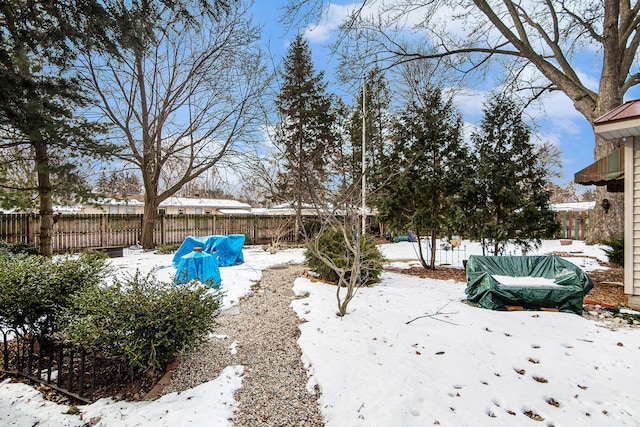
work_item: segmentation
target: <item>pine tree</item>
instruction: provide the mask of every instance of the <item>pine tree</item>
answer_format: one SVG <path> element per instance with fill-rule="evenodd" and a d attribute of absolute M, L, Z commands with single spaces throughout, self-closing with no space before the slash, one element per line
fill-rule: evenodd
<path fill-rule="evenodd" d="M 397 230 L 412 229 L 418 237 L 429 234 L 431 245 L 431 260 L 429 266 L 420 252 L 421 262 L 425 268 L 435 269 L 435 253 L 437 236 L 451 232 L 452 223 L 453 196 L 458 191 L 462 178 L 459 166 L 465 164 L 466 151 L 462 139 L 462 118 L 450 101 L 443 100 L 441 89 L 427 89 L 422 92 L 419 99 L 410 100 L 399 116 L 393 130 L 393 145 L 389 161 L 393 161 L 396 172 L 388 178 L 388 184 L 382 188 L 378 206 L 382 220 Z"/>
<path fill-rule="evenodd" d="M 550 192 L 545 188 L 548 171 L 541 166 L 535 147 L 530 141 L 531 129 L 523 122 L 521 110 L 513 100 L 503 95 L 495 94 L 485 104 L 483 110 L 484 116 L 479 128 L 472 136 L 475 148 L 477 166 L 472 180 L 468 181 L 465 189 L 467 210 L 472 209 L 476 211 L 471 217 L 473 224 L 469 229 L 472 237 L 486 239 L 486 246 L 493 245 L 493 252 L 497 255 L 503 253 L 506 243 L 511 242 L 522 247 L 525 251 L 533 245 L 539 245 L 542 238 L 552 237 L 559 227 L 554 214 L 549 207 Z"/>
<path fill-rule="evenodd" d="M 276 102 L 281 119 L 277 140 L 284 154 L 283 171 L 279 174 L 277 182 L 281 198 L 295 203 L 299 222 L 303 203 L 310 202 L 318 202 L 322 195 L 322 189 L 327 173 L 325 161 L 333 146 L 331 103 L 331 97 L 325 93 L 327 84 L 323 80 L 324 74 L 314 70 L 308 41 L 299 34 L 291 44 L 285 57 L 282 73 L 283 83 Z"/>
<path fill-rule="evenodd" d="M 58 65 L 65 60 L 48 53 L 49 41 L 39 45 L 40 37 L 47 39 L 43 29 L 31 26 L 32 22 L 12 22 L 15 11 L 3 4 L 0 8 L 0 21 L 14 24 L 1 31 L 0 42 L 0 148 L 5 166 L 1 172 L 0 203 L 6 207 L 39 208 L 40 220 L 39 253 L 46 256 L 52 256 L 51 231 L 53 227 L 53 203 L 65 203 L 85 199 L 90 192 L 79 167 L 86 163 L 86 156 L 93 157 L 106 156 L 114 147 L 107 144 L 102 144 L 95 138 L 101 128 L 76 112 L 88 104 L 79 80 Z M 47 11 L 36 8 L 39 18 L 47 20 Z"/>

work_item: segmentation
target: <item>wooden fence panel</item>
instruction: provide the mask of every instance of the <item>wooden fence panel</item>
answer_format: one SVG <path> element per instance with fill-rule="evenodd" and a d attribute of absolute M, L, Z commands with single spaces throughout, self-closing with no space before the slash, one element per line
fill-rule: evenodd
<path fill-rule="evenodd" d="M 583 240 L 588 237 L 591 229 L 593 213 L 593 210 L 588 210 L 584 211 L 560 211 L 556 213 L 557 219 L 561 227 L 559 234 L 559 237 L 568 239 L 579 240 Z"/>
<path fill-rule="evenodd" d="M 237 234 L 245 234 L 247 244 L 265 244 L 274 241 L 295 242 L 295 218 L 291 216 L 269 215 L 258 216 L 250 215 L 179 215 L 157 215 L 153 241 L 158 245 L 181 243 L 188 236 L 199 236 Z M 52 233 L 53 248 L 55 253 L 74 252 L 87 248 L 118 246 L 126 247 L 138 244 L 142 229 L 142 214 L 64 214 L 56 215 Z M 39 243 L 39 215 L 29 214 L 0 214 L 0 240 L 16 243 Z M 586 212 L 558 212 L 557 217 L 562 229 L 559 237 L 582 239 L 588 236 L 591 224 L 591 211 Z M 306 220 L 310 226 L 315 219 L 309 216 Z"/>
<path fill-rule="evenodd" d="M 2 236 L 2 240 L 12 243 L 29 243 L 29 229 L 30 225 L 29 214 L 10 214 L 8 215 L 0 215 L 0 236 Z"/>
<path fill-rule="evenodd" d="M 273 240 L 288 241 L 295 241 L 295 218 L 287 216 L 261 216 L 245 215 L 241 216 L 219 215 L 157 215 L 154 238 L 157 245 L 181 243 L 187 236 L 199 236 L 237 234 L 245 234 L 246 244 L 265 244 Z M 136 214 L 64 214 L 55 216 L 52 232 L 52 245 L 55 253 L 75 252 L 83 249 L 114 246 L 122 246 L 126 247 L 138 244 L 142 229 L 142 215 Z M 39 243 L 40 229 L 39 231 L 40 217 L 34 214 L 0 214 L 0 240 L 16 243 Z"/>

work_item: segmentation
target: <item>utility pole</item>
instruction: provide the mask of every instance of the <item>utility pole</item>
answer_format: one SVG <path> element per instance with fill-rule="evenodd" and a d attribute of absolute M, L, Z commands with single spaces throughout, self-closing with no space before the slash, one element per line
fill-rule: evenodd
<path fill-rule="evenodd" d="M 366 231 L 366 161 L 366 151 L 365 153 L 366 145 L 366 81 L 363 76 L 362 115 L 362 183 L 362 213 L 361 236 L 364 236 Z"/>

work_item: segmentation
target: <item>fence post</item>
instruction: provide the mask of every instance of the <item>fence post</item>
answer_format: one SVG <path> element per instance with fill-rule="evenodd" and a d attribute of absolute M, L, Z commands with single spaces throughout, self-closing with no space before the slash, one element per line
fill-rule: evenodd
<path fill-rule="evenodd" d="M 27 218 L 27 220 L 29 223 L 29 230 L 28 243 L 36 243 L 36 235 L 38 229 L 39 231 L 39 218 L 36 222 L 36 218 L 33 214 L 29 214 Z"/>
<path fill-rule="evenodd" d="M 102 215 L 100 219 L 101 220 L 100 225 L 100 246 L 105 247 L 103 246 L 107 246 L 105 243 L 107 239 L 106 237 L 107 227 L 107 221 L 108 215 Z"/>

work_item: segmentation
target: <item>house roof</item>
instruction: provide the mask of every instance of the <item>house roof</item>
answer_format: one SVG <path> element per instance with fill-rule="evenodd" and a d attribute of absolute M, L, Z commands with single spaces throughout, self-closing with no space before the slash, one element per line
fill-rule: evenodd
<path fill-rule="evenodd" d="M 640 136 L 640 98 L 628 101 L 598 118 L 594 122 L 594 132 L 606 139 L 616 139 L 634 136 Z"/>
<path fill-rule="evenodd" d="M 218 209 L 218 210 L 221 214 L 230 215 L 251 215 L 252 211 L 251 210 L 241 209 Z"/>
<path fill-rule="evenodd" d="M 126 199 L 104 198 L 91 199 L 89 203 L 93 203 L 101 205 L 120 206 L 124 205 L 127 206 L 144 206 L 144 202 L 134 199 Z"/>
<path fill-rule="evenodd" d="M 594 209 L 596 202 L 594 201 L 590 201 L 586 202 L 571 202 L 550 204 L 551 210 L 559 212 L 568 211 L 584 211 Z"/>
<path fill-rule="evenodd" d="M 236 200 L 218 199 L 192 198 L 180 197 L 170 197 L 160 203 L 160 207 L 174 206 L 181 207 L 198 207 L 219 209 L 251 209 L 250 205 Z"/>

